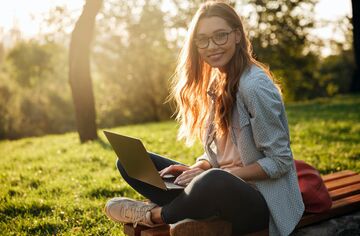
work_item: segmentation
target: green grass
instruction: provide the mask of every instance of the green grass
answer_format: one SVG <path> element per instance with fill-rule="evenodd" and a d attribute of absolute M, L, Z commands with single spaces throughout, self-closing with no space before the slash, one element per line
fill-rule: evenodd
<path fill-rule="evenodd" d="M 140 195 L 135 192 L 122 181 L 115 167 L 115 155 L 100 131 L 100 140 L 80 145 L 77 134 L 51 135 L 35 138 L 27 138 L 15 141 L 0 141 L 0 235 L 122 235 L 122 226 L 112 222 L 105 217 L 102 210 L 107 199 L 116 196 L 125 196 L 142 199 Z M 292 146 L 295 158 L 305 160 L 315 166 L 324 174 L 345 169 L 350 169 L 360 173 L 360 96 L 340 96 L 330 99 L 320 99 L 308 102 L 288 105 L 287 110 L 291 134 Z M 196 157 L 202 153 L 202 149 L 198 142 L 193 148 L 187 148 L 181 143 L 176 141 L 176 133 L 177 127 L 174 122 L 164 122 L 113 128 L 113 131 L 141 138 L 149 150 L 189 164 L 193 162 Z"/>

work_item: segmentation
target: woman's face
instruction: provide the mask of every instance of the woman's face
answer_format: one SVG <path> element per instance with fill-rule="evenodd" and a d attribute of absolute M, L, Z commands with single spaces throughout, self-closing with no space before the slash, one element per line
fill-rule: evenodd
<path fill-rule="evenodd" d="M 236 45 L 240 40 L 240 36 L 238 31 L 231 28 L 224 19 L 215 16 L 213 17 L 206 17 L 200 20 L 198 23 L 197 31 L 195 37 L 195 44 L 197 45 L 197 49 L 202 59 L 208 64 L 212 67 L 219 68 L 221 71 L 228 62 L 229 62 L 235 53 Z"/>

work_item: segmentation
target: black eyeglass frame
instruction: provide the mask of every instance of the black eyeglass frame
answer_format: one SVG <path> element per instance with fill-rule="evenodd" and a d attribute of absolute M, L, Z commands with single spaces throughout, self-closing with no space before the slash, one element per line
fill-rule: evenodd
<path fill-rule="evenodd" d="M 213 37 L 214 37 L 216 33 L 209 37 L 205 37 L 207 38 L 207 43 L 205 47 L 199 47 L 197 42 L 198 42 L 199 39 L 197 38 L 194 39 L 194 42 L 197 48 L 202 49 L 204 49 L 208 47 L 210 43 L 210 38 L 214 44 L 218 46 L 220 46 L 224 45 L 228 42 L 229 36 L 231 33 L 237 30 L 237 28 L 233 28 L 231 31 L 227 32 L 222 32 L 220 33 L 224 33 L 226 34 L 226 38 L 225 42 L 220 44 L 216 42 L 215 41 Z"/>

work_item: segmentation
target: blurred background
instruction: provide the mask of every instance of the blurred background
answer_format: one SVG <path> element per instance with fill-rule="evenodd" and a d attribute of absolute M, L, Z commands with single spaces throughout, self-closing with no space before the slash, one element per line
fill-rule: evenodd
<path fill-rule="evenodd" d="M 23 137 L 73 131 L 77 129 L 76 122 L 90 123 L 86 119 L 93 119 L 98 128 L 111 127 L 128 124 L 167 120 L 171 119 L 174 109 L 170 104 L 165 102 L 169 92 L 169 85 L 190 19 L 202 1 L 198 0 L 136 0 L 130 1 L 108 0 L 51 0 L 37 0 L 31 1 L 13 0 L 2 3 L 0 10 L 0 139 L 17 139 Z M 352 5 L 350 0 L 282 0 L 274 1 L 252 0 L 226 1 L 234 6 L 242 17 L 253 45 L 256 58 L 268 65 L 282 85 L 285 102 L 299 101 L 348 93 L 353 90 L 352 81 L 355 68 L 353 44 Z M 81 104 L 74 101 L 74 95 L 82 93 L 89 93 L 94 102 L 86 105 L 94 114 L 81 119 L 74 113 L 82 113 L 75 107 Z M 93 86 L 82 87 L 81 80 L 76 78 L 79 72 L 79 61 L 89 64 L 90 73 L 83 78 Z M 69 61 L 78 62 L 73 69 Z M 91 25 L 91 15 L 96 17 Z M 72 80 L 78 82 L 71 85 Z M 81 48 L 82 42 L 86 47 Z"/>

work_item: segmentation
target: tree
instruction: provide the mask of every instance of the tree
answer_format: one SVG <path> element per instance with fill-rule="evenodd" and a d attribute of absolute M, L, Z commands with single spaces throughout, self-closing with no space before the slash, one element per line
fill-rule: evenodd
<path fill-rule="evenodd" d="M 71 88 L 75 110 L 77 127 L 81 142 L 97 139 L 97 129 L 96 122 L 95 105 L 92 84 L 90 70 L 90 46 L 94 30 L 95 22 L 95 18 L 102 4 L 102 0 L 87 0 L 84 6 L 83 11 L 76 24 L 72 33 L 69 54 L 69 80 Z"/>
<path fill-rule="evenodd" d="M 353 29 L 353 44 L 354 50 L 355 68 L 352 79 L 351 88 L 350 88 L 352 92 L 360 92 L 360 2 L 356 0 L 352 0 L 352 11 L 353 15 L 352 19 Z"/>
<path fill-rule="evenodd" d="M 262 62 L 270 64 L 270 68 L 281 82 L 284 89 L 284 95 L 287 100 L 297 100 L 311 98 L 316 96 L 319 89 L 319 85 L 316 76 L 318 61 L 318 55 L 308 50 L 309 46 L 308 34 L 313 25 L 314 7 L 316 0 L 281 0 L 277 1 L 273 0 L 269 1 L 261 0 L 251 0 L 248 2 L 254 5 L 256 11 L 254 19 L 257 19 L 257 23 L 250 31 L 250 35 L 256 58 Z"/>

